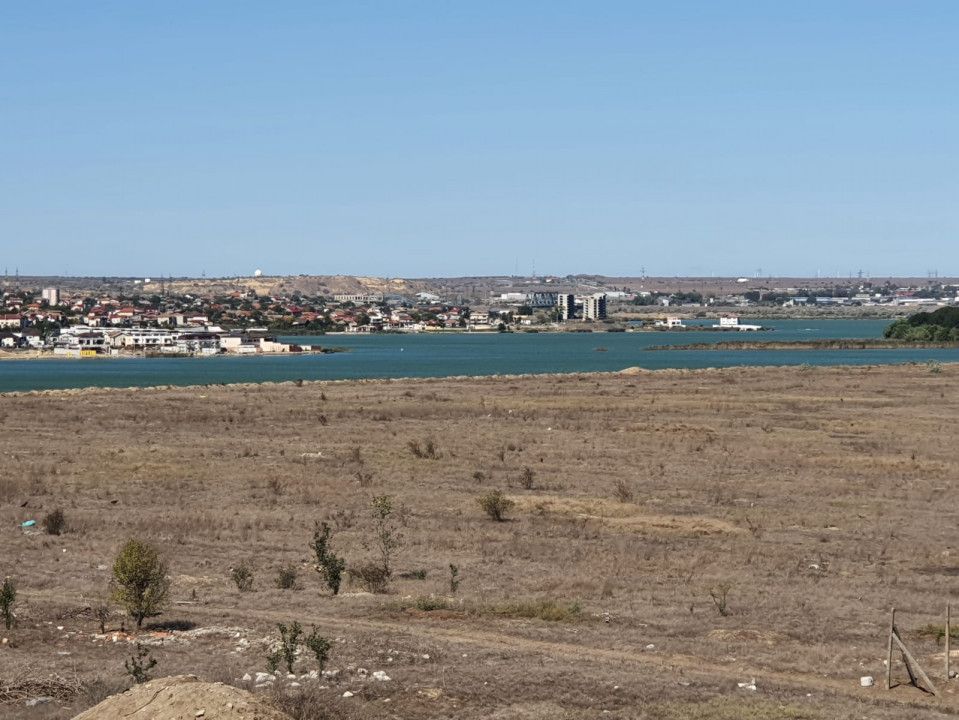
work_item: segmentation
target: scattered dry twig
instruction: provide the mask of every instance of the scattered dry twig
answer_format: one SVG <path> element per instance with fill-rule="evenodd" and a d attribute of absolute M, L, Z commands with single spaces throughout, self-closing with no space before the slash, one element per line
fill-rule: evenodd
<path fill-rule="evenodd" d="M 75 677 L 69 678 L 56 674 L 51 674 L 45 677 L 34 675 L 28 670 L 23 670 L 10 680 L 0 680 L 0 704 L 7 703 L 19 703 L 33 698 L 46 696 L 58 699 L 67 699 L 79 693 L 82 688 L 82 683 Z"/>

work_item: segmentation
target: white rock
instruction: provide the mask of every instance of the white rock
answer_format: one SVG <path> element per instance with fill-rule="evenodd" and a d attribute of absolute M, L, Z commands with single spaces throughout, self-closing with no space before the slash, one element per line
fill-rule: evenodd
<path fill-rule="evenodd" d="M 870 687 L 874 685 L 876 680 L 871 676 L 862 676 L 860 679 L 860 683 L 862 687 Z"/>
<path fill-rule="evenodd" d="M 249 673 L 245 673 L 241 678 L 243 682 L 249 682 L 253 679 Z"/>
<path fill-rule="evenodd" d="M 389 681 L 392 679 L 383 671 L 375 671 L 372 676 L 374 680 L 381 681 Z"/>
<path fill-rule="evenodd" d="M 645 646 L 646 651 L 647 650 L 653 650 L 655 649 L 655 645 L 653 644 L 649 644 Z"/>
<path fill-rule="evenodd" d="M 296 675 L 292 673 L 288 673 L 286 676 L 286 679 L 291 680 L 296 680 Z"/>
<path fill-rule="evenodd" d="M 256 683 L 272 683 L 274 679 L 274 676 L 268 673 L 262 672 L 256 672 L 255 679 Z"/>
<path fill-rule="evenodd" d="M 354 696 L 354 694 L 353 693 L 349 691 L 345 691 L 342 696 L 342 697 L 346 698 L 350 698 Z"/>
<path fill-rule="evenodd" d="M 297 682 L 291 682 L 288 684 L 288 688 L 297 688 L 301 687 L 301 684 Z"/>
<path fill-rule="evenodd" d="M 428 660 L 430 659 L 430 655 L 428 654 L 423 654 L 421 659 Z"/>

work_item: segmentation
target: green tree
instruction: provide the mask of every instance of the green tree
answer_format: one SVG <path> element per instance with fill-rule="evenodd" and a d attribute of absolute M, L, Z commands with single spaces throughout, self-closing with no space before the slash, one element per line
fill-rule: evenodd
<path fill-rule="evenodd" d="M 167 566 L 161 559 L 157 551 L 152 545 L 132 538 L 123 546 L 113 565 L 113 590 L 112 594 L 114 601 L 123 606 L 135 621 L 138 631 L 142 626 L 144 618 L 156 616 L 168 602 L 170 590 L 170 583 Z"/>
<path fill-rule="evenodd" d="M 371 515 L 374 521 L 374 540 L 373 545 L 380 559 L 380 566 L 387 579 L 392 576 L 392 560 L 400 545 L 400 535 L 396 526 L 392 519 L 393 511 L 392 499 L 387 495 L 373 497 L 371 503 L 372 511 Z"/>
<path fill-rule="evenodd" d="M 324 670 L 329 657 L 330 650 L 332 647 L 332 642 L 327 638 L 318 634 L 316 627 L 312 625 L 312 633 L 306 638 L 305 645 L 313 653 L 317 661 L 320 673 Z"/>
<path fill-rule="evenodd" d="M 317 570 L 322 576 L 333 595 L 337 595 L 341 585 L 342 576 L 345 569 L 345 560 L 334 553 L 329 546 L 332 531 L 327 523 L 323 522 L 320 527 L 315 529 L 313 541 L 310 545 L 317 557 Z"/>

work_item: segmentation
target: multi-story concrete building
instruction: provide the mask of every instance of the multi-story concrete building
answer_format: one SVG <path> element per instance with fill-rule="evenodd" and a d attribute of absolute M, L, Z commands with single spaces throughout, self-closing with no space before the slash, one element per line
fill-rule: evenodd
<path fill-rule="evenodd" d="M 556 303 L 557 311 L 557 319 L 560 321 L 566 321 L 574 317 L 576 308 L 575 295 L 564 293 L 558 293 Z"/>
<path fill-rule="evenodd" d="M 605 293 L 596 293 L 584 298 L 583 307 L 583 320 L 601 320 L 605 319 L 607 315 L 606 304 L 607 297 Z"/>

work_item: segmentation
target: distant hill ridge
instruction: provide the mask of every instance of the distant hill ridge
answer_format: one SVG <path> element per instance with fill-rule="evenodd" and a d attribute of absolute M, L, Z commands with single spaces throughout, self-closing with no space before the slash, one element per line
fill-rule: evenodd
<path fill-rule="evenodd" d="M 163 288 L 167 293 L 201 295 L 222 295 L 238 291 L 242 292 L 253 290 L 259 295 L 291 295 L 295 292 L 308 296 L 346 294 L 391 294 L 409 295 L 421 292 L 430 292 L 434 286 L 424 281 L 411 281 L 399 278 L 383 278 L 339 275 L 331 276 L 264 276 L 257 277 L 216 278 L 210 279 L 179 279 L 167 280 L 151 279 L 150 283 L 139 284 L 143 294 L 159 293 Z"/>

